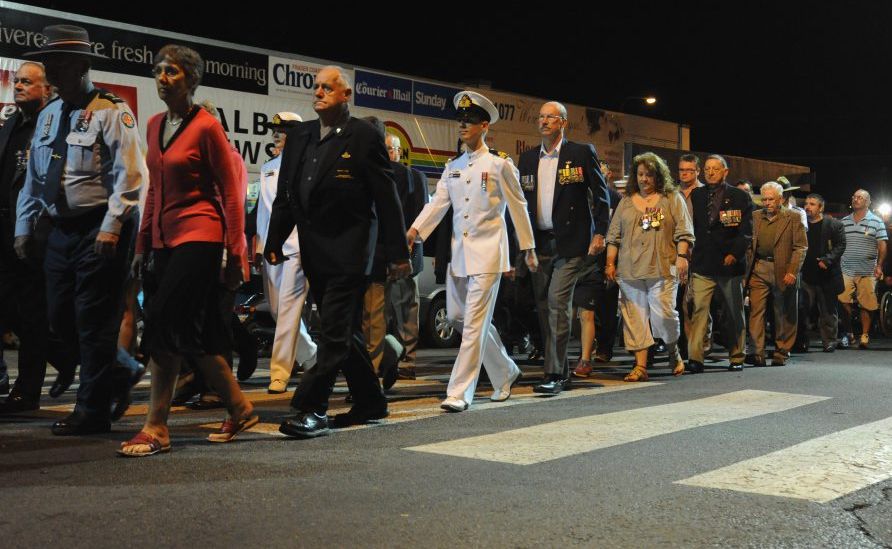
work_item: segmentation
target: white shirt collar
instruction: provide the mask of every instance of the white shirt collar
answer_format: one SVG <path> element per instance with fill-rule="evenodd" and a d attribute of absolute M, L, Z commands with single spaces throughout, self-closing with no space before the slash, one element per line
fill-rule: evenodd
<path fill-rule="evenodd" d="M 540 158 L 547 156 L 551 156 L 558 157 L 560 153 L 561 148 L 564 141 L 563 137 L 558 143 L 554 150 L 550 154 L 546 150 L 544 144 L 540 145 Z"/>

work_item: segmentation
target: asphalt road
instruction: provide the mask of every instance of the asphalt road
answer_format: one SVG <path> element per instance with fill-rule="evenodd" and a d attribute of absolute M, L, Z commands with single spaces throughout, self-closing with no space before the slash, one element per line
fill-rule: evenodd
<path fill-rule="evenodd" d="M 267 395 L 264 363 L 245 387 L 262 415 L 262 423 L 231 444 L 213 445 L 204 440 L 223 418 L 223 412 L 175 409 L 172 418 L 173 452 L 144 459 L 119 459 L 113 450 L 140 428 L 149 383 L 139 385 L 136 404 L 108 435 L 74 438 L 53 437 L 47 427 L 71 409 L 72 391 L 56 402 L 44 396 L 44 409 L 31 415 L 0 419 L 0 543 L 5 547 L 235 546 L 370 547 L 653 547 L 660 546 L 805 547 L 892 547 L 892 386 L 891 341 L 878 341 L 871 350 L 800 354 L 786 367 L 750 368 L 739 374 L 712 367 L 704 374 L 673 378 L 667 369 L 655 369 L 649 383 L 622 383 L 631 361 L 626 355 L 557 398 L 542 398 L 531 393 L 542 365 L 522 365 L 526 379 L 506 403 L 489 403 L 489 388 L 483 385 L 470 412 L 449 415 L 439 410 L 454 351 L 421 351 L 420 380 L 398 383 L 391 397 L 391 417 L 374 426 L 346 429 L 312 441 L 287 440 L 277 433 L 278 420 L 288 413 L 289 395 Z M 331 413 L 345 410 L 343 383 L 337 386 Z"/>

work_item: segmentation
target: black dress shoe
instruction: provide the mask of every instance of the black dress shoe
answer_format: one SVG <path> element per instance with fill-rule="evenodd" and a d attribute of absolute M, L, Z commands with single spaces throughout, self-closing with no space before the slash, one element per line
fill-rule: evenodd
<path fill-rule="evenodd" d="M 49 391 L 49 395 L 53 398 L 57 398 L 67 391 L 73 382 L 75 373 L 75 368 L 68 370 L 59 371 L 58 374 Z"/>
<path fill-rule="evenodd" d="M 831 353 L 835 352 L 836 348 L 836 344 L 830 343 L 828 344 L 823 346 L 823 352 L 827 353 Z"/>
<path fill-rule="evenodd" d="M 651 347 L 655 353 L 657 353 L 662 354 L 667 352 L 667 348 L 666 343 L 661 340 L 659 340 Z"/>
<path fill-rule="evenodd" d="M 253 353 L 247 353 L 239 356 L 239 361 L 237 371 L 237 381 L 245 381 L 251 378 L 256 370 L 258 363 L 257 352 Z"/>
<path fill-rule="evenodd" d="M 329 429 L 327 416 L 319 416 L 311 412 L 302 412 L 293 417 L 287 418 L 282 422 L 279 428 L 280 432 L 288 436 L 298 438 L 313 438 L 329 434 Z"/>
<path fill-rule="evenodd" d="M 132 402 L 131 389 L 140 381 L 147 368 L 127 355 L 130 359 L 129 364 L 125 366 L 120 365 L 114 369 L 112 373 L 113 379 L 113 391 L 110 416 L 112 421 L 116 421 L 122 417 Z"/>
<path fill-rule="evenodd" d="M 808 343 L 796 343 L 793 348 L 793 352 L 801 354 L 808 353 L 809 351 L 809 347 Z"/>
<path fill-rule="evenodd" d="M 756 365 L 756 355 L 752 354 L 746 354 L 744 359 L 744 363 L 747 364 L 752 365 Z"/>
<path fill-rule="evenodd" d="M 7 397 L 4 402 L 0 403 L 0 415 L 11 414 L 21 412 L 37 410 L 40 408 L 39 402 L 39 398 L 29 398 L 22 395 L 13 390 L 12 394 Z"/>
<path fill-rule="evenodd" d="M 745 369 L 743 363 L 731 363 L 728 368 L 728 371 L 735 372 L 741 372 Z"/>
<path fill-rule="evenodd" d="M 543 355 L 542 354 L 537 348 L 533 347 L 533 349 L 529 352 L 528 356 L 528 360 L 531 361 L 537 360 L 541 360 L 543 359 Z"/>
<path fill-rule="evenodd" d="M 416 380 L 416 372 L 414 368 L 404 367 L 398 367 L 397 379 L 402 380 Z"/>
<path fill-rule="evenodd" d="M 689 360 L 686 369 L 687 373 L 698 374 L 704 372 L 704 367 L 703 363 L 699 362 L 700 361 Z"/>
<path fill-rule="evenodd" d="M 52 434 L 59 436 L 75 436 L 110 432 L 111 429 L 109 420 L 96 417 L 76 410 L 64 419 L 55 422 L 52 426 Z"/>
<path fill-rule="evenodd" d="M 552 395 L 556 395 L 560 393 L 564 390 L 569 390 L 571 382 L 569 378 L 564 378 L 555 374 L 551 374 L 541 383 L 534 387 L 533 392 L 540 394 Z"/>
<path fill-rule="evenodd" d="M 9 377 L 7 372 L 3 372 L 0 376 L 0 394 L 9 394 L 10 390 L 10 386 Z"/>
<path fill-rule="evenodd" d="M 332 426 L 336 428 L 341 428 L 356 425 L 360 425 L 372 421 L 387 418 L 389 413 L 385 402 L 380 405 L 367 408 L 362 408 L 355 406 L 346 413 L 336 415 L 332 422 Z"/>
<path fill-rule="evenodd" d="M 764 367 L 766 366 L 766 362 L 764 358 L 762 356 L 754 355 L 753 362 L 753 366 L 758 367 Z"/>

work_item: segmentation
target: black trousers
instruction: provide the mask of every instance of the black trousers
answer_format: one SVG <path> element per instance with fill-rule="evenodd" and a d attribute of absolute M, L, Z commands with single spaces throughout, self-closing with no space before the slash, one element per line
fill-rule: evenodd
<path fill-rule="evenodd" d="M 38 266 L 20 261 L 11 249 L 4 249 L 0 255 L 0 306 L 2 306 L 2 322 L 4 329 L 11 329 L 18 335 L 20 342 L 18 361 L 18 377 L 15 383 L 15 392 L 29 399 L 39 398 L 46 371 L 48 336 L 46 297 L 43 274 Z"/>
<path fill-rule="evenodd" d="M 618 319 L 617 317 L 619 290 L 618 284 L 608 282 L 604 294 L 604 303 L 602 307 L 595 308 L 596 339 L 597 343 L 597 352 L 605 354 L 609 357 L 613 357 L 613 351 L 616 341 Z"/>
<path fill-rule="evenodd" d="M 128 268 L 135 223 L 132 219 L 123 223 L 115 256 L 103 257 L 94 253 L 94 245 L 105 211 L 96 211 L 71 219 L 56 221 L 48 239 L 44 265 L 49 321 L 54 332 L 68 347 L 78 349 L 81 361 L 80 380 L 76 409 L 101 418 L 109 416 L 116 364 L 117 338 L 123 310 L 123 285 Z"/>
<path fill-rule="evenodd" d="M 371 363 L 361 331 L 361 321 L 363 297 L 367 283 L 366 277 L 361 275 L 321 276 L 307 272 L 311 293 L 319 311 L 321 325 L 318 346 L 316 366 L 304 374 L 291 402 L 291 407 L 304 412 L 327 413 L 328 401 L 339 371 L 343 372 L 354 400 L 354 408 L 369 408 L 382 405 L 385 401 L 382 390 Z"/>

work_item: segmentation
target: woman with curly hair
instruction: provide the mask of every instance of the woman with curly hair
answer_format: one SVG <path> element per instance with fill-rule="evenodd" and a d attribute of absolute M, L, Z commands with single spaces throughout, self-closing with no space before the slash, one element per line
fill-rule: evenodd
<path fill-rule="evenodd" d="M 684 373 L 684 365 L 676 346 L 679 335 L 679 318 L 675 305 L 678 284 L 687 282 L 689 250 L 694 241 L 692 223 L 684 199 L 677 191 L 665 161 L 653 153 L 647 152 L 633 158 L 625 197 L 617 205 L 607 236 L 607 254 L 605 274 L 609 279 L 617 282 L 621 291 L 620 304 L 624 322 L 624 339 L 626 348 L 635 355 L 635 367 L 623 380 L 631 382 L 648 380 L 647 363 L 648 350 L 654 343 L 654 337 L 660 338 L 666 343 L 670 363 L 676 376 Z"/>

